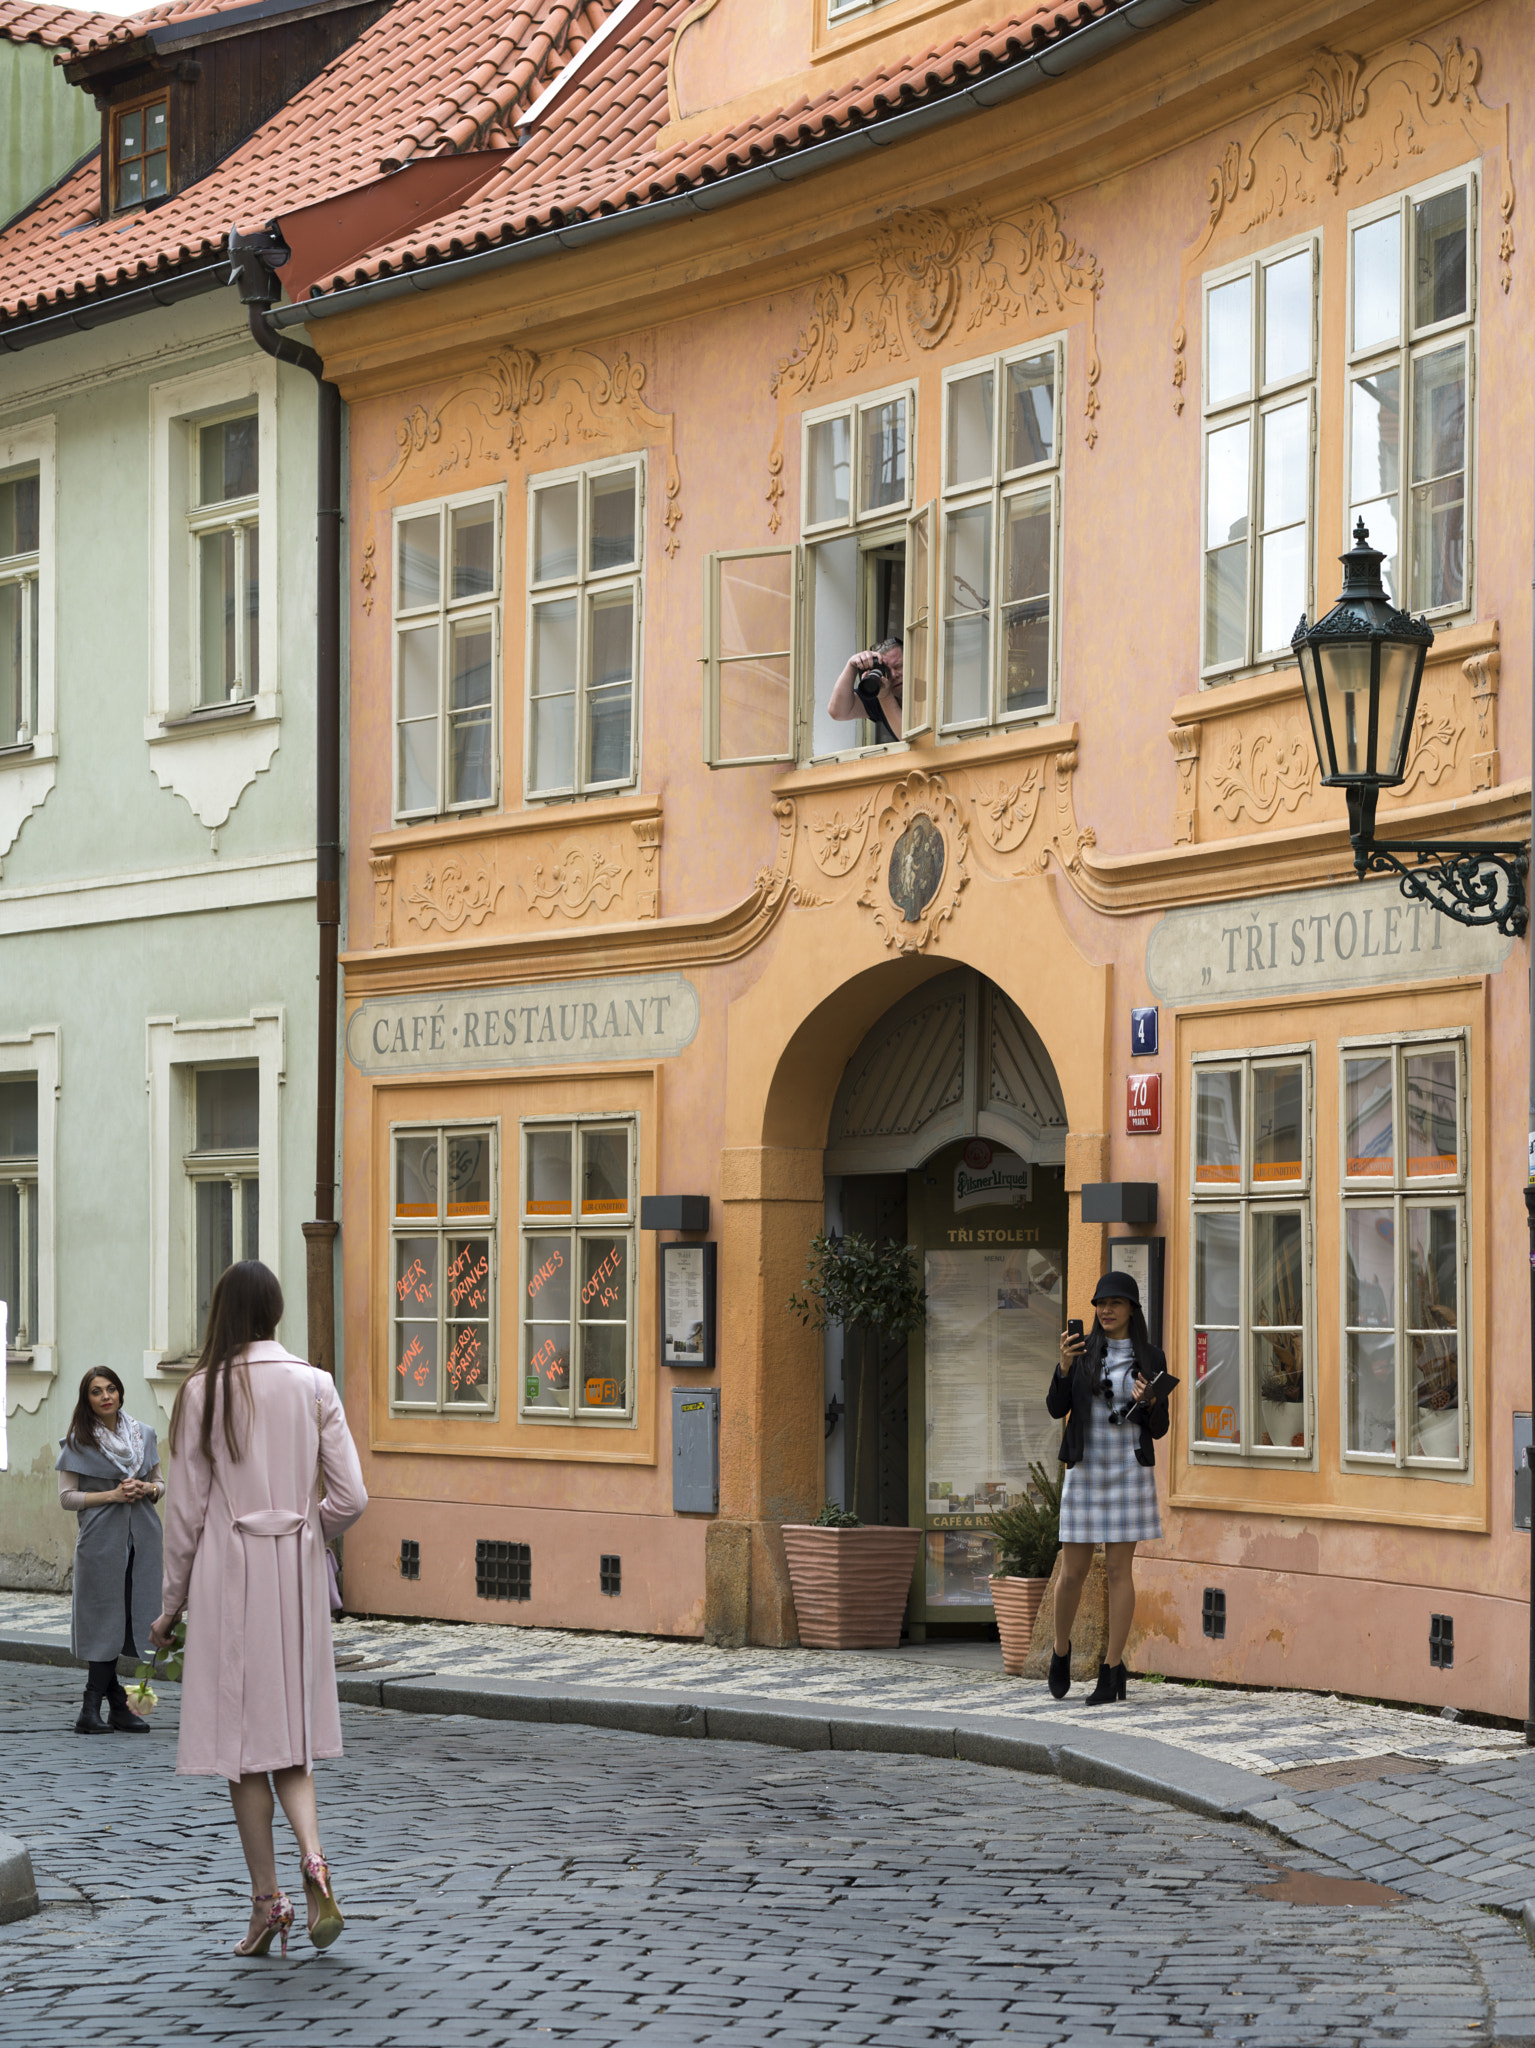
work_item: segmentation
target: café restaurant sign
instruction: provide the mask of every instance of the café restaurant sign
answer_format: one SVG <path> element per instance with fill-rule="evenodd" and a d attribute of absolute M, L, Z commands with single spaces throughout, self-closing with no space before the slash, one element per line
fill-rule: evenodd
<path fill-rule="evenodd" d="M 351 1016 L 345 1038 L 351 1063 L 363 1074 L 406 1075 L 469 1068 L 510 1068 L 670 1058 L 682 1053 L 696 1035 L 701 1011 L 696 987 L 680 974 L 658 974 L 488 988 L 429 996 L 375 998 L 362 1002 Z"/>
<path fill-rule="evenodd" d="M 1393 880 L 1220 903 L 1169 912 L 1153 929 L 1147 944 L 1146 969 L 1151 990 L 1166 1003 L 1181 1005 L 1281 995 L 1494 972 L 1502 966 L 1515 942 L 1489 927 L 1463 928 L 1431 906 L 1407 902 Z"/>

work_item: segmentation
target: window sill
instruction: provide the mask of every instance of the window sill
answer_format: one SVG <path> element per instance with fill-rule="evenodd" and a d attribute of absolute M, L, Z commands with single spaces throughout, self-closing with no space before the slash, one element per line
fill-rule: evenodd
<path fill-rule="evenodd" d="M 7 1415 L 14 1415 L 19 1411 L 31 1415 L 36 1414 L 53 1387 L 57 1375 L 56 1346 L 37 1344 L 29 1352 L 7 1353 L 5 1406 Z"/>
<path fill-rule="evenodd" d="M 38 733 L 30 740 L 0 747 L 0 773 L 7 768 L 22 768 L 37 762 L 57 759 L 57 739 L 53 733 Z"/>
<path fill-rule="evenodd" d="M 175 740 L 212 730 L 216 731 L 237 725 L 270 723 L 278 716 L 275 697 L 256 696 L 231 703 L 213 705 L 150 720 L 145 736 L 152 741 Z"/>

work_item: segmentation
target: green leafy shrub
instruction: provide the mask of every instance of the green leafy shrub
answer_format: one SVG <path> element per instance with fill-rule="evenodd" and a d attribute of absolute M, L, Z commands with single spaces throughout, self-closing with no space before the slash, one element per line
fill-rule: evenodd
<path fill-rule="evenodd" d="M 1046 1579 L 1051 1573 L 1059 1547 L 1060 1479 L 1051 1475 L 1043 1464 L 1036 1462 L 1029 1467 L 1029 1489 L 1021 1503 L 995 1512 L 987 1524 L 997 1543 L 997 1576 Z"/>
<path fill-rule="evenodd" d="M 843 1509 L 834 1502 L 828 1501 L 811 1526 L 838 1529 L 858 1528 L 863 1526 L 859 1517 L 854 1513 Z"/>

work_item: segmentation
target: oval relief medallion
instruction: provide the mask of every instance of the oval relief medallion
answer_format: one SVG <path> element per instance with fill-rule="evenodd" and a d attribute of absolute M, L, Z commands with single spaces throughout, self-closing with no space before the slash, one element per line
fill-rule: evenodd
<path fill-rule="evenodd" d="M 946 863 L 944 836 L 929 816 L 918 813 L 893 845 L 888 872 L 888 886 L 890 897 L 907 923 L 917 923 L 940 887 Z"/>

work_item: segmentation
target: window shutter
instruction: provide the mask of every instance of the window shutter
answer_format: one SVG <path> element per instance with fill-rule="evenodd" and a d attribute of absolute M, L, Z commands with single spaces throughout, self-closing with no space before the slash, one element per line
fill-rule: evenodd
<path fill-rule="evenodd" d="M 793 545 L 768 550 L 719 552 L 708 557 L 705 568 L 704 759 L 710 767 L 788 762 L 794 759 L 800 599 L 799 548 Z"/>

